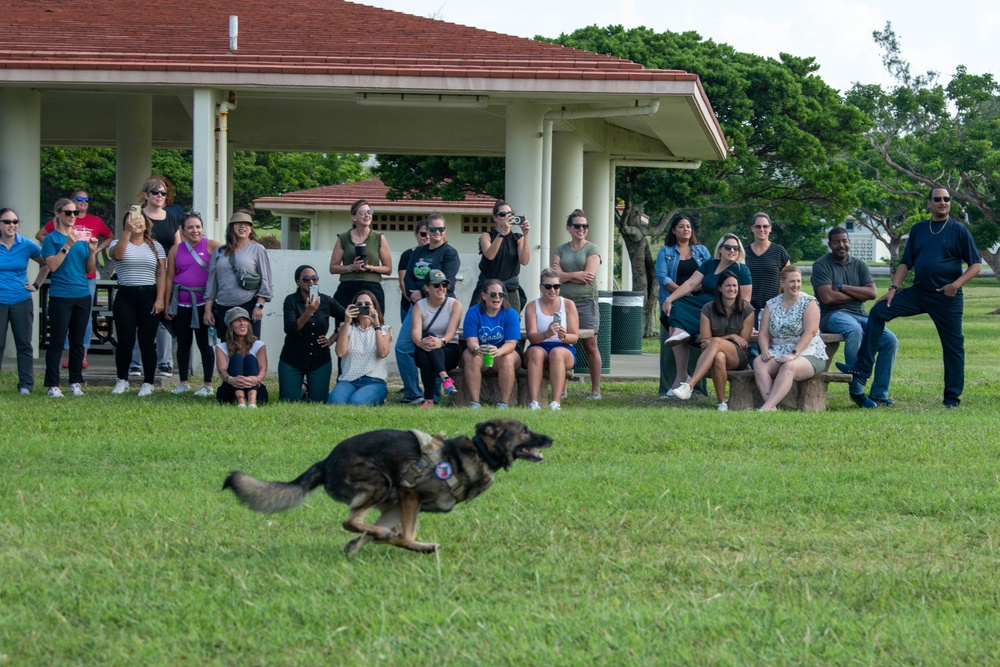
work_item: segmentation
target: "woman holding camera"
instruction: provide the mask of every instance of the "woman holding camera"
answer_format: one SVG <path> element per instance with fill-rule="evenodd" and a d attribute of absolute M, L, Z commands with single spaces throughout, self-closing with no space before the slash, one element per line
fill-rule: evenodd
<path fill-rule="evenodd" d="M 238 210 L 231 216 L 226 233 L 226 245 L 220 246 L 212 256 L 206 288 L 206 304 L 204 323 L 209 326 L 216 326 L 217 322 L 224 322 L 226 311 L 238 306 L 250 313 L 254 335 L 259 338 L 265 304 L 273 299 L 271 268 L 267 251 L 256 239 L 252 216 L 246 211 Z"/>
<path fill-rule="evenodd" d="M 341 373 L 336 384 L 329 394 L 328 400 L 329 404 L 378 405 L 384 403 L 388 392 L 386 383 L 388 372 L 387 358 L 390 349 L 391 335 L 389 327 L 383 324 L 383 319 L 373 292 L 364 289 L 355 296 L 356 302 L 346 309 L 343 324 L 339 327 L 336 345 L 337 356 L 341 359 Z"/>
<path fill-rule="evenodd" d="M 507 301 L 515 313 L 519 313 L 523 305 L 520 295 L 519 274 L 521 266 L 526 266 L 530 260 L 530 246 L 527 236 L 531 226 L 526 218 L 513 215 L 512 207 L 506 201 L 497 201 L 493 208 L 493 218 L 495 229 L 480 235 L 480 253 L 482 257 L 479 264 L 480 276 L 474 294 L 482 294 L 486 280 L 499 278 L 507 295 Z"/>
<path fill-rule="evenodd" d="M 331 319 L 343 319 L 345 309 L 330 296 L 319 292 L 318 283 L 318 274 L 312 266 L 302 265 L 295 270 L 294 277 L 298 289 L 285 298 L 283 308 L 285 339 L 278 363 L 279 391 L 279 400 L 295 402 L 302 400 L 304 382 L 308 389 L 306 396 L 310 402 L 326 402 L 332 371 L 332 360 L 330 349 L 337 337 L 327 337 Z"/>
<path fill-rule="evenodd" d="M 333 298 L 345 308 L 353 304 L 356 294 L 363 290 L 369 290 L 375 294 L 381 312 L 385 311 L 385 299 L 381 284 L 382 276 L 391 275 L 392 260 L 388 242 L 383 234 L 370 230 L 374 212 L 366 200 L 358 200 L 351 205 L 352 227 L 347 232 L 338 235 L 332 252 L 330 264 L 330 274 L 340 275 L 340 283 Z"/>
<path fill-rule="evenodd" d="M 508 303 L 509 295 L 504 292 L 504 284 L 501 280 L 493 278 L 484 282 L 478 303 L 469 310 L 464 320 L 463 333 L 467 349 L 463 352 L 463 365 L 472 408 L 479 408 L 483 368 L 494 368 L 498 376 L 500 395 L 499 409 L 509 408 L 510 398 L 515 386 L 516 370 L 522 366 L 518 350 L 520 343 L 520 323 L 517 313 Z"/>
<path fill-rule="evenodd" d="M 548 366 L 552 392 L 552 400 L 548 407 L 555 412 L 561 409 L 560 400 L 566 387 L 566 371 L 576 364 L 575 345 L 579 338 L 579 322 L 577 308 L 573 301 L 560 295 L 561 285 L 559 273 L 550 267 L 541 272 L 541 294 L 538 299 L 528 304 L 525 314 L 527 338 L 530 344 L 525 354 L 531 401 L 529 407 L 533 410 L 540 410 L 539 398 L 541 394 L 544 371 Z"/>

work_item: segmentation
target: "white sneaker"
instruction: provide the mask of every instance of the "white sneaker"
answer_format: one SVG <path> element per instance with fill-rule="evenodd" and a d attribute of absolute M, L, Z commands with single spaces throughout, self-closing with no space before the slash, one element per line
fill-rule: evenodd
<path fill-rule="evenodd" d="M 237 408 L 241 409 L 245 409 L 247 408 L 247 404 L 245 403 L 238 403 L 237 406 Z"/>
<path fill-rule="evenodd" d="M 62 398 L 63 394 L 58 386 L 54 386 L 49 388 L 47 393 L 48 397 L 53 398 Z"/>
<path fill-rule="evenodd" d="M 725 399 L 724 401 L 718 404 L 717 406 L 717 410 L 721 412 L 725 412 L 728 411 L 728 407 L 727 402 Z"/>
<path fill-rule="evenodd" d="M 258 407 L 256 403 L 250 403 L 246 406 L 250 409 L 257 409 L 257 407 Z"/>
<path fill-rule="evenodd" d="M 561 400 L 564 400 L 568 398 L 568 391 L 564 391 L 561 395 Z"/>
<path fill-rule="evenodd" d="M 552 401 L 549 405 L 550 410 L 554 411 L 558 411 L 562 410 L 560 405 L 557 401 Z"/>
<path fill-rule="evenodd" d="M 80 383 L 71 383 L 69 386 L 70 393 L 75 397 L 80 397 L 85 396 Z"/>
<path fill-rule="evenodd" d="M 213 395 L 213 388 L 208 386 L 202 386 L 202 388 L 192 394 L 197 397 L 208 397 Z"/>
<path fill-rule="evenodd" d="M 687 400 L 691 398 L 692 392 L 690 385 L 687 383 L 681 383 L 677 388 L 673 390 L 674 396 L 682 400 Z"/>
<path fill-rule="evenodd" d="M 529 409 L 532 410 L 541 410 L 540 405 L 538 401 L 532 401 L 529 405 Z"/>
<path fill-rule="evenodd" d="M 138 397 L 144 397 L 148 396 L 152 394 L 154 390 L 154 385 L 147 383 L 143 383 L 140 388 L 137 394 Z"/>
<path fill-rule="evenodd" d="M 471 409 L 481 409 L 481 403 L 477 401 L 471 401 L 469 407 Z"/>
<path fill-rule="evenodd" d="M 499 402 L 496 406 L 498 410 L 506 410 L 509 408 L 509 404 L 505 402 Z"/>
<path fill-rule="evenodd" d="M 682 343 L 690 339 L 691 335 L 685 331 L 681 331 L 665 340 L 664 344 L 668 346 L 673 347 Z"/>
<path fill-rule="evenodd" d="M 602 394 L 598 392 L 592 392 L 587 395 L 586 400 L 593 400 L 598 401 L 603 399 Z"/>
<path fill-rule="evenodd" d="M 129 381 L 122 379 L 118 379 L 112 391 L 112 395 L 118 395 L 123 394 L 127 392 L 129 388 Z"/>
<path fill-rule="evenodd" d="M 175 388 L 170 392 L 173 394 L 182 394 L 190 391 L 189 385 L 185 383 L 181 383 Z"/>

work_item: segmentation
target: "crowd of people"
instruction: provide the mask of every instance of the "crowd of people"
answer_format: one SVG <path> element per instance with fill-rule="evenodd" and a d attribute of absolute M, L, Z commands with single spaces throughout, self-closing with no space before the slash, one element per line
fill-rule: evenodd
<path fill-rule="evenodd" d="M 372 228 L 373 210 L 363 199 L 351 206 L 352 228 L 337 236 L 328 269 L 339 281 L 333 297 L 319 291 L 319 272 L 307 264 L 294 270 L 295 290 L 283 300 L 284 341 L 277 368 L 279 400 L 377 406 L 388 399 L 388 357 L 392 349 L 402 384 L 402 402 L 430 408 L 458 389 L 451 373 L 459 367 L 471 408 L 481 408 L 484 377 L 496 375 L 500 410 L 514 403 L 518 370 L 525 368 L 531 409 L 559 411 L 566 394 L 566 372 L 575 366 L 579 348 L 586 357 L 591 384 L 587 399 L 602 400 L 597 277 L 603 260 L 597 245 L 588 240 L 589 224 L 581 209 L 566 218 L 567 242 L 555 248 L 540 276 L 537 299 L 527 302 L 519 275 L 531 261 L 530 223 L 503 200 L 493 206 L 493 229 L 481 234 L 479 276 L 468 310 L 454 297 L 460 254 L 448 243 L 445 217 L 435 212 L 414 226 L 415 246 L 400 255 L 401 327 L 395 338 L 384 317 L 387 305 L 381 283 L 393 270 L 387 236 Z M 847 230 L 837 227 L 828 232 L 829 253 L 815 262 L 810 280 L 815 296 L 802 293 L 803 276 L 783 247 L 771 241 L 772 221 L 765 212 L 753 215 L 747 247 L 736 233 L 723 233 L 712 253 L 699 242 L 690 216 L 673 218 L 655 263 L 661 309 L 660 398 L 687 401 L 711 377 L 719 411 L 728 410 L 727 374 L 752 368 L 764 411 L 774 411 L 795 383 L 824 371 L 830 363 L 820 333 L 842 334 L 851 401 L 863 409 L 892 405 L 889 390 L 898 341 L 884 324 L 894 318 L 928 311 L 938 329 L 945 355 L 945 406 L 957 406 L 964 382 L 961 286 L 978 273 L 981 262 L 966 226 L 951 219 L 948 190 L 935 187 L 928 201 L 932 219 L 916 226 L 890 288 L 866 316 L 864 304 L 878 296 L 866 264 L 850 256 Z M 47 316 L 51 341 L 45 355 L 45 387 L 49 397 L 61 398 L 60 363 L 64 347 L 68 352 L 69 393 L 82 396 L 99 253 L 107 249 L 118 285 L 112 307 L 117 338 L 115 396 L 130 392 L 129 376 L 141 375 L 138 397 L 153 394 L 155 373 L 171 374 L 174 340 L 180 381 L 173 394 L 189 392 L 193 343 L 197 344 L 204 376 L 195 396 L 252 409 L 267 402 L 268 351 L 260 339 L 263 309 L 274 297 L 268 252 L 257 240 L 251 211 L 236 210 L 229 220 L 223 242 L 206 238 L 200 213 L 178 211 L 169 179 L 154 175 L 145 184 L 114 235 L 99 217 L 89 213 L 90 196 L 83 189 L 55 202 L 53 219 L 38 232 L 37 243 L 18 234 L 18 215 L 8 207 L 0 210 L 0 356 L 9 324 L 16 345 L 19 393 L 33 392 L 31 332 L 34 318 L 32 294 L 48 280 Z M 35 281 L 27 279 L 28 261 L 41 265 Z M 911 269 L 917 276 L 912 288 L 901 287 Z M 864 387 L 874 372 L 870 394 Z"/>

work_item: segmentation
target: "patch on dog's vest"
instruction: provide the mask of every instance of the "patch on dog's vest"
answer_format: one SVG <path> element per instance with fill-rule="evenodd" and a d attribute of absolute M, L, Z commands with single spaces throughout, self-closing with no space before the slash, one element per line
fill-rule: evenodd
<path fill-rule="evenodd" d="M 443 480 L 447 480 L 453 477 L 453 470 L 451 465 L 446 461 L 442 461 L 436 465 L 434 470 L 436 478 Z"/>

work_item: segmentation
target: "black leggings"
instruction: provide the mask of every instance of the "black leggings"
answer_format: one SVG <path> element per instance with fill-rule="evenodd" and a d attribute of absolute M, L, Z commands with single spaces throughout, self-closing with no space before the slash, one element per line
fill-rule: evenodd
<path fill-rule="evenodd" d="M 190 370 L 192 340 L 196 341 L 200 354 L 203 367 L 204 383 L 208 384 L 212 383 L 215 360 L 214 352 L 209 343 L 208 336 L 208 327 L 203 324 L 204 304 L 196 308 L 179 306 L 177 312 L 172 321 L 174 334 L 177 340 L 177 358 L 181 382 L 187 382 Z M 195 329 L 191 328 L 192 315 L 196 316 L 199 327 Z"/>
<path fill-rule="evenodd" d="M 426 351 L 417 346 L 414 352 L 414 360 L 419 369 L 423 386 L 423 395 L 425 400 L 432 400 L 437 380 L 441 373 L 457 367 L 461 354 L 459 343 L 451 343 L 430 351 Z"/>
<path fill-rule="evenodd" d="M 60 382 L 60 369 L 59 364 L 63 349 L 63 343 L 69 333 L 69 383 L 83 383 L 82 366 L 84 355 L 84 339 L 86 326 L 91 316 L 91 296 L 74 298 L 49 297 L 47 314 L 50 334 L 46 356 L 45 387 L 57 387 Z M 1 335 L 6 336 L 6 330 Z"/>
<path fill-rule="evenodd" d="M 156 352 L 156 336 L 161 317 L 152 313 L 158 291 L 155 285 L 143 286 L 119 286 L 116 291 L 112 309 L 115 327 L 118 338 L 118 345 L 115 351 L 115 356 L 117 379 L 127 380 L 134 344 L 138 340 L 143 369 L 143 382 L 151 385 L 154 381 L 157 357 Z"/>

